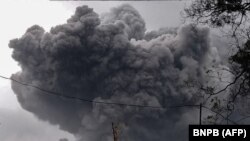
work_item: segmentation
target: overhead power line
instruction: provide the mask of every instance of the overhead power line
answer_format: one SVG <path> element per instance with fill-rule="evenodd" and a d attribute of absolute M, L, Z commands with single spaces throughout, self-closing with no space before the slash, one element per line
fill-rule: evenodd
<path fill-rule="evenodd" d="M 85 102 L 99 104 L 111 105 L 126 106 L 142 108 L 162 109 L 167 109 L 184 108 L 200 108 L 201 111 L 201 108 L 204 108 L 211 111 L 211 112 L 215 113 L 220 116 L 224 119 L 229 121 L 234 124 L 238 124 L 236 122 L 232 120 L 227 117 L 226 117 L 220 113 L 203 105 L 199 104 L 185 104 L 173 106 L 164 107 L 148 105 L 130 104 L 124 103 L 112 102 L 98 101 L 82 98 L 66 95 L 61 93 L 48 90 L 45 89 L 34 85 L 22 82 L 12 78 L 7 77 L 0 75 L 0 78 L 13 81 L 14 82 L 26 87 L 31 87 L 39 90 L 43 92 L 43 93 L 40 94 L 46 94 L 61 97 L 73 100 L 78 100 L 82 102 Z M 200 114 L 200 121 L 201 119 L 201 112 Z M 200 122 L 201 124 L 201 121 Z"/>
<path fill-rule="evenodd" d="M 200 105 L 192 105 L 192 104 L 172 106 L 165 107 L 157 106 L 147 105 L 131 104 L 123 103 L 113 102 L 97 101 L 89 99 L 76 97 L 68 95 L 63 94 L 61 93 L 48 90 L 45 89 L 34 85 L 22 82 L 12 78 L 7 77 L 0 75 L 0 79 L 1 78 L 5 79 L 10 80 L 23 86 L 30 87 L 37 89 L 43 92 L 43 94 L 46 94 L 61 97 L 74 100 L 78 100 L 84 102 L 99 104 L 113 105 L 126 106 L 134 107 L 145 108 L 161 109 L 176 108 L 193 107 L 197 107 Z"/>

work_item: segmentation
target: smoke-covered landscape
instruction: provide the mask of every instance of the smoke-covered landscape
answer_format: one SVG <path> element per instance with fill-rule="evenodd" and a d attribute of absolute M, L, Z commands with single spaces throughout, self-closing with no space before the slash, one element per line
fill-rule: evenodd
<path fill-rule="evenodd" d="M 133 4 L 121 3 L 102 13 L 97 13 L 93 7 L 82 4 L 76 7 L 73 13 L 63 23 L 54 25 L 48 30 L 37 23 L 26 27 L 26 31 L 10 39 L 8 45 L 11 50 L 11 57 L 18 65 L 19 70 L 11 73 L 10 79 L 7 75 L 1 77 L 10 80 L 13 93 L 7 92 L 15 96 L 21 108 L 33 115 L 36 119 L 54 127 L 72 136 L 60 134 L 58 141 L 140 141 L 151 141 L 155 140 L 162 141 L 188 141 L 188 124 L 247 124 L 249 119 L 240 120 L 247 117 L 249 103 L 246 98 L 248 93 L 248 68 L 247 63 L 241 63 L 241 57 L 235 47 L 234 36 L 226 36 L 225 32 L 205 24 L 197 24 L 188 17 L 180 17 L 187 20 L 179 26 L 168 27 L 164 26 L 157 29 L 147 29 L 147 22 Z M 189 11 L 183 7 L 182 11 L 190 16 L 195 16 Z M 3 135 L 5 141 L 14 141 L 15 139 Z M 244 39 L 240 39 L 243 45 L 247 45 Z M 242 60 L 247 62 L 247 53 Z M 8 115 L 6 110 L 2 110 L 3 115 Z M 225 27 L 225 30 L 235 30 Z M 0 124 L 0 139 L 2 130 Z M 28 132 L 21 135 L 34 133 Z M 165 18 L 163 12 L 161 18 Z M 171 17 L 167 17 L 170 22 Z M 237 28 L 234 33 L 238 32 Z"/>

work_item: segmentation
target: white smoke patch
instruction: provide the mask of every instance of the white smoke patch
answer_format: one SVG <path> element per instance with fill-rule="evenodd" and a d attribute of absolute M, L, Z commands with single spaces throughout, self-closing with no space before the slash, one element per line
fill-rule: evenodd
<path fill-rule="evenodd" d="M 59 125 L 61 129 L 72 133 L 81 141 L 90 140 L 94 141 L 101 140 L 105 141 L 112 140 L 111 122 L 123 122 L 123 127 L 122 140 L 128 140 L 132 141 L 143 140 L 147 141 L 156 140 L 160 141 L 168 139 L 171 140 L 187 140 L 187 136 L 182 136 L 187 133 L 187 124 L 198 122 L 197 110 L 190 108 L 170 109 L 169 106 L 187 104 L 198 104 L 202 99 L 194 95 L 195 88 L 185 87 L 185 83 L 191 80 L 195 80 L 202 84 L 206 84 L 214 79 L 206 76 L 206 71 L 212 64 L 220 65 L 220 59 L 216 48 L 212 48 L 210 44 L 209 33 L 209 29 L 205 27 L 197 27 L 191 24 L 170 32 L 166 31 L 157 33 L 145 33 L 145 22 L 137 11 L 132 7 L 128 5 L 123 5 L 113 9 L 101 18 L 90 8 L 86 6 L 78 7 L 75 13 L 66 23 L 52 28 L 50 32 L 45 32 L 42 27 L 37 25 L 30 27 L 21 38 L 10 41 L 9 45 L 13 50 L 13 58 L 20 64 L 22 71 L 11 76 L 19 81 L 35 85 L 44 89 L 61 93 L 65 95 L 99 101 L 158 106 L 166 110 L 144 109 L 126 106 L 92 104 L 69 100 L 53 96 L 44 95 L 41 91 L 21 86 L 12 82 L 12 87 L 15 92 L 20 103 L 23 108 L 31 112 L 42 120 L 48 121 L 52 124 Z"/>

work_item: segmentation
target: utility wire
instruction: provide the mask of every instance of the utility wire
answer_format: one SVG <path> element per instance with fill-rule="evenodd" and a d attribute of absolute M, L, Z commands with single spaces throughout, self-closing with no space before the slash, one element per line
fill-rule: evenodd
<path fill-rule="evenodd" d="M 157 106 L 146 105 L 132 104 L 122 103 L 114 102 L 110 102 L 98 101 L 82 98 L 71 96 L 56 92 L 44 89 L 40 87 L 30 84 L 22 82 L 12 78 L 7 77 L 0 75 L 0 78 L 13 81 L 14 82 L 27 87 L 31 87 L 39 90 L 45 93 L 42 94 L 45 94 L 57 96 L 65 98 L 74 100 L 78 100 L 84 102 L 99 104 L 113 105 L 126 106 L 134 107 L 145 108 L 161 109 L 176 108 L 193 107 L 197 107 L 200 105 L 181 105 L 165 107 Z"/>
<path fill-rule="evenodd" d="M 130 104 L 125 103 L 111 102 L 97 101 L 83 98 L 75 97 L 52 91 L 47 90 L 34 85 L 22 82 L 12 78 L 7 77 L 0 75 L 0 78 L 8 80 L 10 80 L 23 86 L 30 87 L 37 89 L 43 92 L 42 94 L 46 94 L 56 96 L 65 98 L 74 100 L 78 100 L 82 102 L 85 102 L 98 104 L 113 105 L 126 106 L 142 108 L 162 109 L 167 109 L 184 108 L 188 107 L 191 108 L 204 108 L 211 111 L 212 112 L 217 114 L 222 117 L 222 118 L 231 122 L 237 125 L 237 123 L 226 117 L 220 113 L 209 108 L 203 105 L 199 104 L 187 104 L 172 106 L 165 107 L 155 106 L 148 105 Z"/>

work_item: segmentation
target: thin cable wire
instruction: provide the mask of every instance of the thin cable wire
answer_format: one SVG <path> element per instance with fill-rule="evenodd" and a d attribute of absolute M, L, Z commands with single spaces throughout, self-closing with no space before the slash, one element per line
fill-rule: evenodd
<path fill-rule="evenodd" d="M 75 97 L 71 96 L 56 92 L 47 90 L 37 86 L 30 84 L 22 82 L 12 78 L 10 78 L 0 75 L 0 78 L 7 79 L 5 80 L 10 80 L 14 82 L 27 87 L 31 87 L 39 90 L 45 93 L 42 94 L 47 94 L 61 97 L 74 100 L 78 100 L 84 102 L 99 104 L 113 105 L 126 106 L 134 107 L 145 108 L 162 109 L 171 108 L 175 108 L 192 107 L 196 107 L 200 105 L 188 105 L 190 104 L 185 105 L 181 105 L 165 107 L 155 106 L 147 105 L 131 104 L 124 103 L 112 102 L 97 101 L 83 98 Z"/>
<path fill-rule="evenodd" d="M 13 81 L 14 82 L 27 87 L 31 87 L 39 90 L 45 93 L 42 94 L 47 94 L 55 96 L 62 97 L 69 99 L 78 100 L 82 102 L 85 102 L 99 104 L 113 105 L 126 106 L 134 107 L 145 108 L 161 109 L 165 109 L 186 108 L 199 108 L 200 106 L 200 104 L 186 104 L 173 106 L 163 107 L 158 106 L 144 105 L 131 104 L 121 103 L 113 102 L 95 101 L 93 100 L 76 97 L 71 96 L 62 94 L 62 93 L 55 92 L 44 89 L 37 86 L 22 82 L 12 78 L 7 77 L 0 75 L 0 78 Z M 203 105 L 201 107 L 211 111 L 221 116 L 223 119 L 228 120 L 234 124 L 238 125 L 237 124 L 236 122 L 231 120 L 232 119 L 227 118 L 220 113 L 213 110 Z"/>

